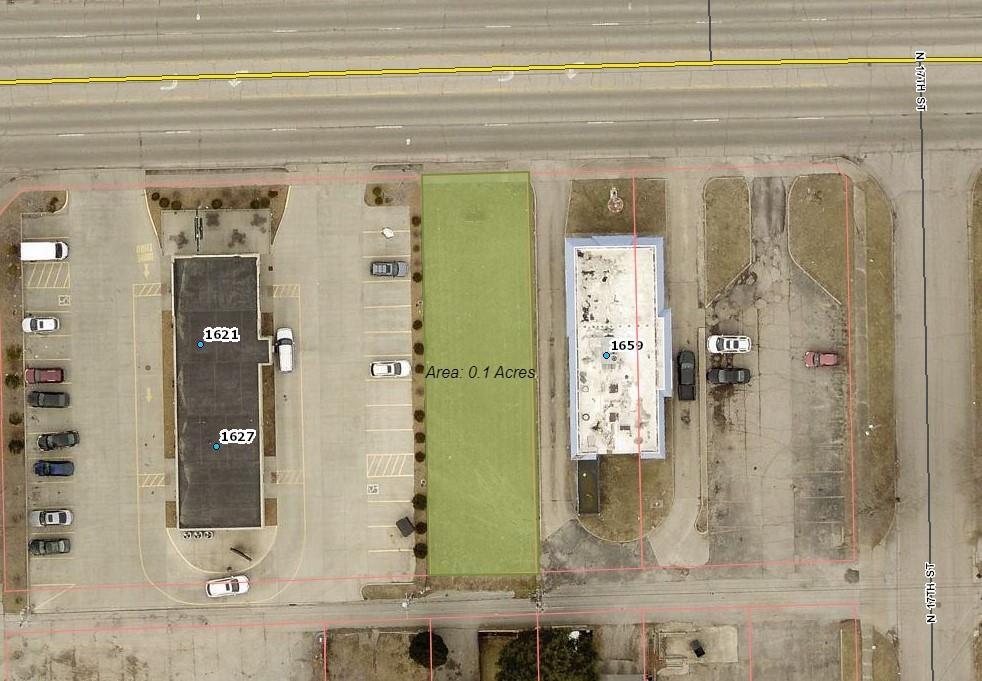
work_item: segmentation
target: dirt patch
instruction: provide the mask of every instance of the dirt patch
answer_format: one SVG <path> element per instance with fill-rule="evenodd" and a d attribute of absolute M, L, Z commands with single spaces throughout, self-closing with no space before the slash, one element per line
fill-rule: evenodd
<path fill-rule="evenodd" d="M 537 577 L 521 575 L 511 576 L 428 576 L 425 580 L 425 589 L 429 591 L 469 591 L 513 593 L 515 599 L 523 599 L 530 598 L 535 594 L 538 583 Z"/>
<path fill-rule="evenodd" d="M 588 532 L 602 539 L 618 542 L 638 541 L 639 537 L 638 461 L 636 457 L 623 455 L 610 455 L 600 457 L 600 514 L 593 516 L 583 516 L 578 519 Z M 644 533 L 646 534 L 660 524 L 668 514 L 674 498 L 674 465 L 672 457 L 665 460 L 643 460 L 641 464 L 642 492 L 644 500 Z"/>
<path fill-rule="evenodd" d="M 868 397 L 868 425 L 860 439 L 866 445 L 859 450 L 865 455 L 857 467 L 857 513 L 860 524 L 859 533 L 871 547 L 880 543 L 892 524 L 895 510 L 897 467 L 894 401 L 894 289 L 893 218 L 889 201 L 878 184 L 870 180 L 862 184 L 866 208 L 865 261 L 866 265 L 867 373 L 865 387 Z"/>
<path fill-rule="evenodd" d="M 146 189 L 147 205 L 160 246 L 161 224 L 161 210 L 193 210 L 197 209 L 222 210 L 269 209 L 271 216 L 271 229 L 270 242 L 274 240 L 286 207 L 289 190 L 288 185 L 270 185 L 266 186 L 199 187 L 183 188 L 150 187 Z"/>
<path fill-rule="evenodd" d="M 845 228 L 846 214 L 846 196 L 843 177 L 837 174 L 817 174 L 797 177 L 792 185 L 788 201 L 789 227 L 789 249 L 796 263 L 839 302 L 844 304 L 846 297 L 846 242 Z"/>
<path fill-rule="evenodd" d="M 409 593 L 414 591 L 415 587 L 413 583 L 389 583 L 385 584 L 370 584 L 363 587 L 361 592 L 363 600 L 403 600 Z"/>
<path fill-rule="evenodd" d="M 329 631 L 327 645 L 328 677 L 334 681 L 361 681 L 365 679 L 380 681 L 429 681 L 429 669 L 421 666 L 411 659 L 408 653 L 410 640 L 416 631 L 383 632 L 376 630 L 364 631 Z"/>
<path fill-rule="evenodd" d="M 176 501 L 165 501 L 165 526 L 168 528 L 176 528 L 177 524 L 177 510 Z"/>
<path fill-rule="evenodd" d="M 634 233 L 634 214 L 636 209 L 637 236 L 664 236 L 666 232 L 666 182 L 661 179 L 637 179 L 633 185 L 637 191 L 636 202 L 632 190 L 632 178 L 627 178 L 592 180 L 573 180 L 566 229 L 568 235 L 621 235 Z M 617 190 L 617 197 L 612 202 L 611 189 Z M 611 207 L 621 210 L 612 212 Z"/>
<path fill-rule="evenodd" d="M 275 371 L 272 365 L 261 366 L 261 383 L 263 410 L 262 418 L 263 438 L 263 457 L 272 457 L 276 455 L 276 430 L 275 407 Z"/>
<path fill-rule="evenodd" d="M 278 507 L 276 498 L 264 498 L 264 526 L 268 527 L 277 525 L 278 515 L 277 511 Z"/>
<path fill-rule="evenodd" d="M 27 531 L 25 520 L 26 484 L 24 415 L 25 411 L 24 391 L 21 378 L 24 370 L 21 322 L 23 318 L 22 295 L 22 269 L 19 252 L 22 217 L 26 215 L 42 215 L 54 213 L 65 207 L 68 197 L 65 191 L 25 193 L 14 199 L 0 216 L 0 320 L 0 332 L 3 338 L 2 359 L 4 382 L 0 389 L 2 396 L 2 424 L 3 440 L 0 444 L 0 453 L 4 458 L 4 497 L 6 524 L 4 528 L 7 551 L 4 561 L 7 572 L 2 576 L 5 589 L 2 598 L 4 612 L 16 613 L 28 605 L 27 593 L 11 590 L 28 589 L 28 571 L 26 551 Z"/>
<path fill-rule="evenodd" d="M 857 642 L 857 637 L 860 627 L 857 620 L 844 620 L 839 624 L 840 654 L 840 677 L 842 681 L 853 681 L 858 677 L 857 666 L 861 666 L 861 653 L 862 647 L 861 640 Z"/>
<path fill-rule="evenodd" d="M 976 490 L 982 489 L 982 450 L 979 446 L 982 441 L 982 292 L 982 238 L 982 172 L 976 180 L 973 192 L 970 234 L 970 250 L 972 266 L 971 271 L 972 308 L 973 350 L 973 396 L 975 431 L 975 468 Z M 982 504 L 976 503 L 977 520 L 976 525 L 982 528 Z M 978 565 L 977 570 L 982 571 L 982 565 Z"/>
<path fill-rule="evenodd" d="M 495 681 L 498 670 L 498 659 L 503 649 L 509 641 L 515 638 L 515 634 L 495 633 L 480 633 L 478 641 L 479 653 L 480 681 Z"/>
<path fill-rule="evenodd" d="M 419 206 L 420 184 L 417 180 L 410 182 L 405 182 L 370 184 L 366 185 L 364 200 L 367 206 Z"/>
<path fill-rule="evenodd" d="M 705 206 L 705 250 L 706 292 L 707 300 L 712 301 L 722 293 L 730 282 L 751 263 L 752 255 L 750 225 L 749 187 L 743 177 L 722 177 L 710 180 L 705 186 L 703 197 Z"/>
<path fill-rule="evenodd" d="M 161 334 L 162 358 L 162 389 L 163 405 L 175 405 L 175 380 L 173 342 L 173 320 L 171 311 L 162 311 Z M 174 459 L 176 455 L 176 415 L 173 409 L 164 409 L 164 453 L 165 459 Z"/>
<path fill-rule="evenodd" d="M 895 681 L 899 678 L 899 663 L 895 638 L 881 633 L 873 628 L 873 641 L 874 649 L 872 655 L 872 681 Z"/>

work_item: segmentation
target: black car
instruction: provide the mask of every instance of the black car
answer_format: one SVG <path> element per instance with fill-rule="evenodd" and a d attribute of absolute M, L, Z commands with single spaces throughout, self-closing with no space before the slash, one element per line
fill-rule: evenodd
<path fill-rule="evenodd" d="M 65 432 L 41 434 L 38 438 L 37 443 L 39 448 L 44 451 L 49 451 L 57 449 L 76 446 L 79 442 L 79 435 L 77 431 L 65 431 Z"/>
<path fill-rule="evenodd" d="M 712 368 L 707 373 L 707 379 L 710 383 L 717 384 L 745 384 L 750 382 L 751 378 L 751 373 L 749 369 L 741 368 Z"/>
<path fill-rule="evenodd" d="M 60 460 L 40 460 L 34 463 L 33 469 L 35 474 L 42 477 L 63 477 L 72 476 L 75 468 L 73 462 Z"/>
<path fill-rule="evenodd" d="M 34 539 L 29 544 L 30 553 L 36 556 L 58 554 L 66 554 L 70 552 L 71 548 L 70 540 L 66 538 L 59 538 L 57 539 Z"/>
<path fill-rule="evenodd" d="M 692 351 L 686 350 L 681 350 L 677 356 L 678 378 L 678 399 L 685 401 L 691 401 L 696 399 L 696 356 Z"/>
<path fill-rule="evenodd" d="M 60 392 L 32 391 L 27 395 L 27 401 L 30 406 L 46 408 L 64 408 L 69 406 L 70 402 L 68 393 Z"/>

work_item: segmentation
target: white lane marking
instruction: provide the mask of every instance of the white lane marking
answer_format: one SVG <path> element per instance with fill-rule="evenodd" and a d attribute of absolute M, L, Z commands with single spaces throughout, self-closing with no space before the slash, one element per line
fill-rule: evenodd
<path fill-rule="evenodd" d="M 84 133 L 60 133 L 56 136 L 61 137 L 82 137 L 86 134 Z"/>
<path fill-rule="evenodd" d="M 382 27 L 378 30 L 383 31 L 399 31 L 403 29 L 400 27 Z"/>
<path fill-rule="evenodd" d="M 615 26 L 619 26 L 621 22 L 599 22 L 597 23 L 593 23 L 592 26 L 597 27 Z"/>
<path fill-rule="evenodd" d="M 276 29 L 272 32 L 277 33 L 296 33 L 298 29 Z"/>
<path fill-rule="evenodd" d="M 486 25 L 485 28 L 488 29 L 508 29 L 513 27 L 510 25 Z"/>
<path fill-rule="evenodd" d="M 804 117 L 797 117 L 796 120 L 823 120 L 826 118 L 823 116 L 808 116 Z"/>
<path fill-rule="evenodd" d="M 506 123 L 486 123 L 485 122 L 484 127 L 506 127 L 510 124 Z"/>
<path fill-rule="evenodd" d="M 388 129 L 401 129 L 404 127 L 401 125 L 378 125 L 373 127 L 376 127 L 374 128 L 379 130 Z"/>
<path fill-rule="evenodd" d="M 720 118 L 708 118 L 704 119 L 692 119 L 691 123 L 692 122 L 720 122 Z"/>
<path fill-rule="evenodd" d="M 169 131 L 164 131 L 164 134 L 189 134 L 192 132 L 189 130 L 167 130 Z"/>
<path fill-rule="evenodd" d="M 60 39 L 74 39 L 85 38 L 89 37 L 85 34 L 63 34 L 55 36 Z"/>
<path fill-rule="evenodd" d="M 616 123 L 612 121 L 607 120 L 609 121 L 587 121 L 586 125 L 612 125 Z"/>
<path fill-rule="evenodd" d="M 288 128 L 272 128 L 271 131 L 274 132 L 290 132 L 297 131 L 297 127 L 290 127 Z"/>

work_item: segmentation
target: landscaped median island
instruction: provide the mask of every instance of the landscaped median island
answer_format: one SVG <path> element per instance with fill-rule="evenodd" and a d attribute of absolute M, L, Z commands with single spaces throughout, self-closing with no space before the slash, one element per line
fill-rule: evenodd
<path fill-rule="evenodd" d="M 423 294 L 428 518 L 429 544 L 428 566 L 430 575 L 487 575 L 532 574 L 538 571 L 538 502 L 536 426 L 535 334 L 530 184 L 527 172 L 423 176 Z"/>

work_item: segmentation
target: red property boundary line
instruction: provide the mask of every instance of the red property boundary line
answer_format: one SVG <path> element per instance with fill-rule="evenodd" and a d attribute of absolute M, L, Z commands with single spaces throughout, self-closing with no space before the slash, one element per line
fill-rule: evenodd
<path fill-rule="evenodd" d="M 327 633 L 332 629 L 401 625 L 404 629 L 414 625 L 428 630 L 430 642 L 430 679 L 434 673 L 432 666 L 432 642 L 434 622 L 502 622 L 533 619 L 532 625 L 536 632 L 536 656 L 537 678 L 541 681 L 541 644 L 539 635 L 543 620 L 575 617 L 606 616 L 619 614 L 633 615 L 640 624 L 641 636 L 642 667 L 647 673 L 647 625 L 653 616 L 669 616 L 675 613 L 743 613 L 746 630 L 748 681 L 753 681 L 753 612 L 780 611 L 784 612 L 847 609 L 853 621 L 856 681 L 860 681 L 861 659 L 860 655 L 859 602 L 853 600 L 815 603 L 743 604 L 708 606 L 663 606 L 644 608 L 617 608 L 574 610 L 561 610 L 545 613 L 535 610 L 512 613 L 491 613 L 484 615 L 409 616 L 405 615 L 382 618 L 363 618 L 264 621 L 210 624 L 206 623 L 160 624 L 128 626 L 90 627 L 5 631 L 3 638 L 3 659 L 0 663 L 0 679 L 8 681 L 9 642 L 13 639 L 49 638 L 62 635 L 145 634 L 176 631 L 212 629 L 216 630 L 300 627 L 325 634 L 321 647 L 322 678 L 327 681 L 329 677 L 329 666 Z M 521 626 L 527 629 L 531 623 L 523 622 Z"/>
<path fill-rule="evenodd" d="M 531 177 L 566 179 L 586 178 L 600 176 L 631 177 L 633 190 L 638 175 L 679 172 L 709 172 L 779 170 L 792 171 L 824 171 L 841 176 L 845 195 L 845 211 L 847 371 L 847 425 L 849 445 L 851 489 L 851 557 L 839 559 L 791 559 L 703 564 L 644 565 L 644 537 L 640 541 L 640 562 L 638 566 L 557 569 L 541 569 L 539 574 L 577 574 L 657 570 L 795 566 L 856 563 L 858 554 L 856 528 L 856 497 L 854 411 L 854 384 L 852 354 L 851 252 L 849 232 L 851 228 L 849 190 L 852 182 L 836 162 L 771 162 L 773 163 L 715 164 L 684 166 L 641 166 L 624 168 L 608 167 L 530 171 Z M 0 214 L 4 213 L 21 195 L 32 192 L 69 191 L 111 191 L 144 190 L 148 188 L 175 188 L 237 186 L 258 186 L 274 184 L 304 185 L 330 183 L 352 183 L 417 180 L 422 176 L 417 173 L 385 173 L 292 175 L 287 172 L 265 175 L 244 171 L 242 176 L 230 175 L 217 178 L 195 177 L 192 171 L 183 174 L 177 171 L 172 174 L 183 179 L 168 180 L 166 176 L 150 176 L 138 183 L 75 183 L 31 185 L 22 187 L 0 207 Z M 0 518 L 2 525 L 0 548 L 3 553 L 3 593 L 14 593 L 167 587 L 200 589 L 200 582 L 149 582 L 113 584 L 57 585 L 17 589 L 7 588 L 7 522 L 5 502 L 5 457 L 0 457 Z M 424 573 L 402 574 L 348 575 L 258 579 L 254 583 L 294 583 L 336 581 L 408 580 L 428 576 Z M 640 459 L 639 453 L 639 508 L 643 530 L 643 499 L 641 494 Z M 632 192 L 635 250 L 637 237 L 635 197 Z M 0 444 L 4 443 L 3 422 L 0 418 Z M 4 408 L 0 390 L 0 414 Z M 0 356 L 0 374 L 4 370 Z"/>

